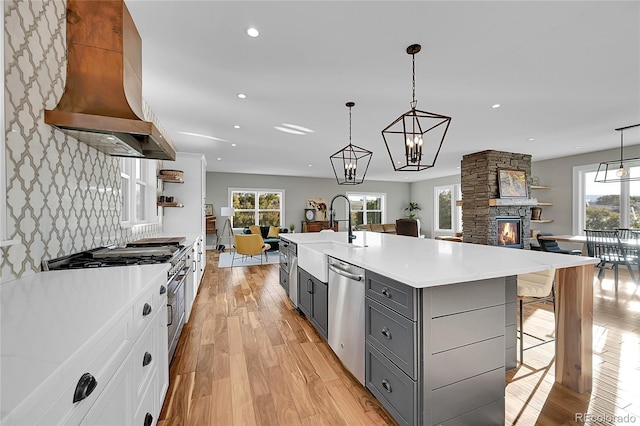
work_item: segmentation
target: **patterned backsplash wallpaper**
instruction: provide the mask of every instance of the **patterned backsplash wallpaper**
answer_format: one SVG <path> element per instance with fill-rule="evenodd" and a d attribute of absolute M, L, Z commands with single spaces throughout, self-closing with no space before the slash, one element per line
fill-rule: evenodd
<path fill-rule="evenodd" d="M 121 205 L 120 192 L 120 171 L 118 158 L 105 155 L 44 123 L 44 110 L 54 108 L 63 92 L 66 75 L 66 2 L 62 0 L 36 1 L 12 0 L 4 2 L 5 58 L 5 118 L 6 134 L 7 238 L 21 240 L 20 244 L 2 248 L 1 282 L 32 274 L 40 270 L 42 260 L 53 258 L 99 246 L 124 243 L 136 238 L 156 235 L 162 229 L 160 224 L 147 225 L 130 229 L 121 228 L 119 221 Z"/>

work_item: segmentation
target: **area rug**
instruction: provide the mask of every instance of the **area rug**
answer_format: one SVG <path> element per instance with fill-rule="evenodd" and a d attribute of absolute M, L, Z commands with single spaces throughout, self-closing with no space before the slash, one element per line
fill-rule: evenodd
<path fill-rule="evenodd" d="M 259 256 L 250 257 L 248 256 L 236 255 L 235 259 L 233 262 L 233 267 L 250 266 L 260 266 L 261 264 Z M 233 252 L 225 252 L 220 254 L 218 268 L 226 268 L 231 267 Z M 262 263 L 263 265 L 270 264 L 274 264 L 279 263 L 279 251 L 272 251 L 267 253 L 267 257 L 266 261 L 263 255 Z"/>

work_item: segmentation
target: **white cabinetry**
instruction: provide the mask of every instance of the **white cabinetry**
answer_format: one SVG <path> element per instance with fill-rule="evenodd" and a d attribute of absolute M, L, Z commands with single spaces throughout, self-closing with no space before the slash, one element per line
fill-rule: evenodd
<path fill-rule="evenodd" d="M 168 265 L 152 265 L 45 272 L 4 284 L 0 289 L 2 300 L 1 320 L 2 334 L 2 416 L 0 423 L 10 425 L 155 425 L 168 387 L 167 301 L 166 285 Z M 135 423 L 139 414 L 144 421 Z"/>
<path fill-rule="evenodd" d="M 163 192 L 164 196 L 172 196 L 184 207 L 179 209 L 164 208 L 163 217 L 163 234 L 167 236 L 184 236 L 193 243 L 193 252 L 191 257 L 192 267 L 192 277 L 185 282 L 185 321 L 188 321 L 193 302 L 197 293 L 206 263 L 205 258 L 205 219 L 204 208 L 206 192 L 206 162 L 203 154 L 177 153 L 176 161 L 163 161 L 163 168 L 183 171 L 183 184 L 165 186 Z"/>

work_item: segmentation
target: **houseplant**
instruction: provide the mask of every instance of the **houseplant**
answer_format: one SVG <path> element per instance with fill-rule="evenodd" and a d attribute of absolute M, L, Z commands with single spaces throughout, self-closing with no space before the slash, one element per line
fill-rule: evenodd
<path fill-rule="evenodd" d="M 407 207 L 403 210 L 409 212 L 408 218 L 413 219 L 417 218 L 417 214 L 413 212 L 416 211 L 421 210 L 421 207 L 415 202 L 409 202 Z"/>
<path fill-rule="evenodd" d="M 295 228 L 295 224 L 293 223 L 292 222 L 289 226 L 289 229 L 291 233 L 294 233 Z"/>

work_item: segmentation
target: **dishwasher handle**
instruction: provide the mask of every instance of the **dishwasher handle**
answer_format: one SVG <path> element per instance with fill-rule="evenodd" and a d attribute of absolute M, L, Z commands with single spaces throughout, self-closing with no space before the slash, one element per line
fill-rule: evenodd
<path fill-rule="evenodd" d="M 339 275 L 341 275 L 353 280 L 359 281 L 363 281 L 364 280 L 364 276 L 359 274 L 353 274 L 351 273 L 338 268 L 330 264 L 329 263 L 329 269 Z"/>

